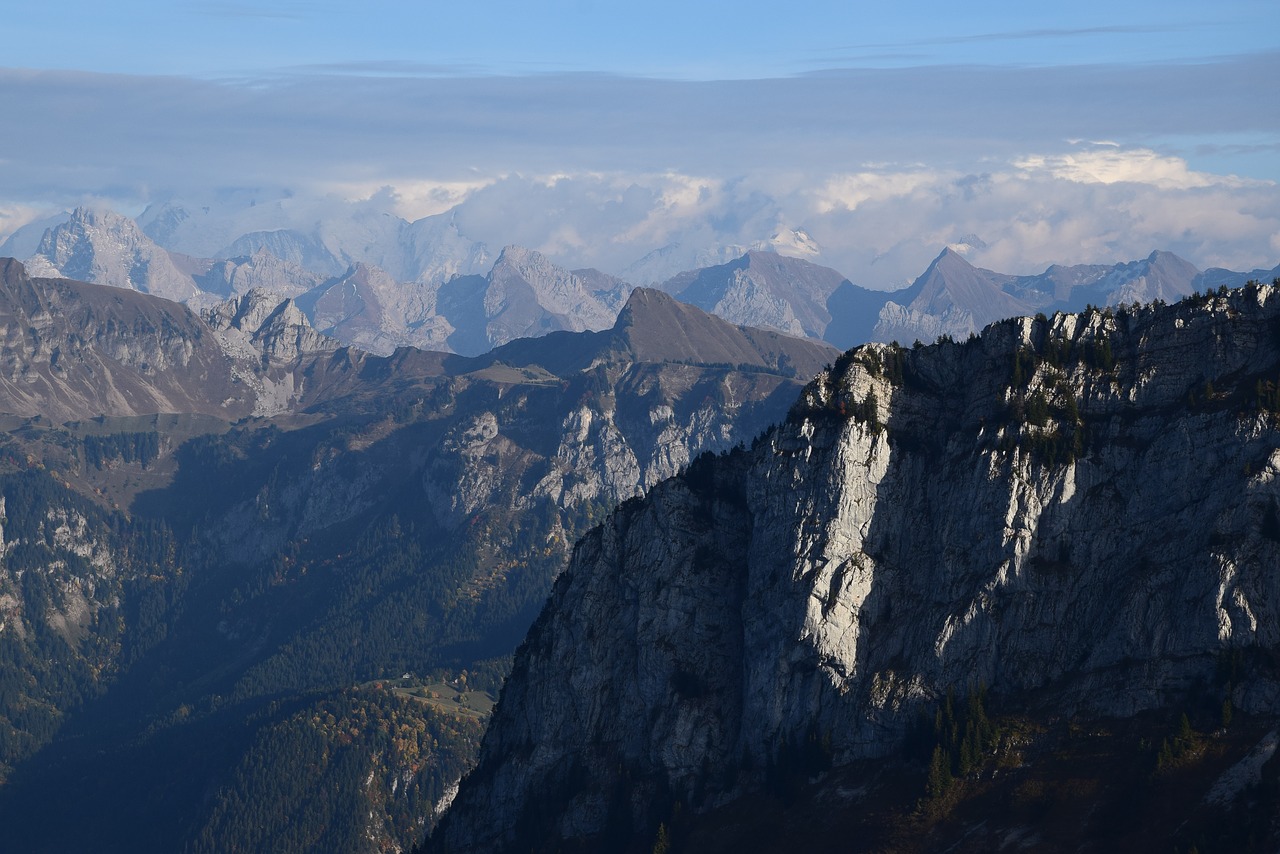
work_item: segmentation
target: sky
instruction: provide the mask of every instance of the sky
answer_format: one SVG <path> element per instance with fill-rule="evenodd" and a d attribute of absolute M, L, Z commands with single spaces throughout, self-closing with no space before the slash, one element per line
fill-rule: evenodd
<path fill-rule="evenodd" d="M 56 4 L 17 3 L 5 14 L 6 64 L 17 67 L 228 78 L 303 70 L 374 73 L 515 75 L 555 72 L 593 72 L 686 79 L 758 79 L 836 68 L 971 64 L 1075 65 L 1092 63 L 1177 61 L 1275 49 L 1280 20 L 1273 0 L 1227 0 L 1212 5 L 1188 0 L 1137 2 L 1082 0 L 1068 4 L 1031 4 L 1023 2 L 804 2 L 787 6 L 755 0 L 654 0 L 640 5 L 583 0 L 545 2 L 343 2 L 188 0 L 118 0 L 112 3 L 65 0 Z"/>
<path fill-rule="evenodd" d="M 1272 267 L 1280 257 L 1280 2 L 1261 0 L 1072 3 L 864 3 L 656 2 L 624 5 L 581 0 L 533 3 L 248 2 L 18 3 L 0 13 L 0 239 L 27 223 L 83 203 L 134 214 L 174 199 L 202 207 L 241 204 L 246 197 L 282 200 L 279 228 L 375 208 L 408 219 L 449 214 L 476 240 L 529 245 L 568 265 L 632 270 L 648 252 L 678 246 L 681 264 L 764 243 L 819 260 L 872 287 L 901 287 L 946 244 L 965 245 L 976 263 L 1009 272 L 1036 272 L 1051 263 L 1113 263 L 1169 248 L 1200 266 Z M 192 237 L 185 250 L 218 251 L 217 240 Z"/>

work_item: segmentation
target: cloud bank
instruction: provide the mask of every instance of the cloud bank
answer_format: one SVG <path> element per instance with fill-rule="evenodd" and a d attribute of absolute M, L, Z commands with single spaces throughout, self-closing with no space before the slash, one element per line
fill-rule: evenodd
<path fill-rule="evenodd" d="M 1010 272 L 1032 272 L 1050 263 L 1115 262 L 1169 248 L 1200 266 L 1272 266 L 1280 252 L 1280 176 L 1258 168 L 1280 139 L 1280 112 L 1263 108 L 1280 73 L 1280 52 L 1192 64 L 1039 68 L 929 68 L 833 72 L 781 79 L 708 82 L 670 81 L 590 75 L 461 78 L 309 74 L 230 82 L 58 72 L 0 71 L 0 106 L 7 118 L 0 153 L 0 234 L 54 209 L 90 201 L 130 213 L 166 199 L 284 198 L 295 222 L 260 227 L 298 227 L 336 204 L 405 217 L 450 216 L 466 236 L 497 246 L 520 242 L 566 263 L 620 272 L 664 246 L 686 261 L 711 257 L 719 248 L 771 244 L 813 253 L 864 285 L 890 288 L 911 279 L 940 247 L 972 233 L 986 243 L 970 260 Z"/>

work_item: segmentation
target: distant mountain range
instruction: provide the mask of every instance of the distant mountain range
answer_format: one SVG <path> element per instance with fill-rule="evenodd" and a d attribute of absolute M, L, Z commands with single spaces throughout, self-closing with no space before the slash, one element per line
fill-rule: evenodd
<path fill-rule="evenodd" d="M 931 341 L 939 335 L 968 336 L 990 323 L 1006 317 L 1079 310 L 1089 304 L 1104 305 L 1174 301 L 1193 292 L 1199 271 L 1187 262 L 1167 252 L 1153 252 L 1146 260 L 1110 265 L 1050 266 L 1042 275 L 1014 276 L 973 267 L 956 251 L 945 249 L 907 290 L 893 294 L 880 311 L 870 340 Z"/>
<path fill-rule="evenodd" d="M 317 330 L 363 350 L 385 355 L 402 345 L 476 356 L 513 339 L 555 332 L 609 329 L 634 283 L 596 270 L 565 270 L 536 251 L 509 245 L 492 260 L 487 247 L 464 239 L 451 222 L 429 219 L 410 224 L 387 217 L 356 221 L 342 234 L 261 229 L 233 235 L 222 220 L 208 223 L 214 234 L 200 233 L 201 214 L 170 207 L 150 209 L 137 221 L 110 212 L 81 209 L 48 225 L 36 242 L 33 228 L 13 235 L 0 250 L 35 247 L 26 264 L 33 275 L 67 277 L 150 293 L 201 307 L 257 289 L 292 298 Z M 1109 305 L 1177 299 L 1198 289 L 1275 278 L 1280 268 L 1242 273 L 1220 270 L 1201 271 L 1173 254 L 1157 251 L 1141 260 L 1109 265 L 1051 266 L 1037 275 L 1011 275 L 973 267 L 958 250 L 948 248 L 906 289 L 889 293 L 860 287 L 836 271 L 799 258 L 753 249 L 728 261 L 684 272 L 656 283 L 657 288 L 737 324 L 823 340 L 843 349 L 867 341 L 932 341 L 942 335 L 963 338 L 1002 317 L 1080 310 L 1089 304 Z M 774 241 L 777 248 L 804 254 L 807 244 L 795 235 L 790 241 Z M 166 246 L 212 252 L 201 258 Z M 359 238 L 360 252 L 348 248 Z"/>

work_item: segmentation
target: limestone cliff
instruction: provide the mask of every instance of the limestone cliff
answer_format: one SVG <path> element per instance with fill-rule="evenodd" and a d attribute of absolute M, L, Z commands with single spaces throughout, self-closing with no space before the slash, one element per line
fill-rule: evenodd
<path fill-rule="evenodd" d="M 781 750 L 816 733 L 827 739 L 836 764 L 887 753 L 920 710 L 931 710 L 947 690 L 986 685 L 993 694 L 1062 714 L 1124 716 L 1176 702 L 1198 682 L 1211 680 L 1225 650 L 1264 663 L 1280 652 L 1280 456 L 1280 287 L 1256 286 L 1168 306 L 1002 321 L 968 343 L 904 349 L 873 344 L 848 353 L 807 387 L 788 420 L 746 450 L 696 461 L 685 474 L 626 504 L 583 540 L 519 653 L 474 773 L 467 778 L 432 844 L 454 851 L 582 847 L 618 825 L 651 827 L 661 804 L 708 810 L 754 789 Z M 1262 663 L 1233 685 L 1232 702 L 1244 711 L 1271 712 L 1280 701 L 1275 668 Z"/>

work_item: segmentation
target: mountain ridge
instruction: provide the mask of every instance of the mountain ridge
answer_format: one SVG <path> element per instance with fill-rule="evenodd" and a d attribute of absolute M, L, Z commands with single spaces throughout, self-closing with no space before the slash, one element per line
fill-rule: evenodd
<path fill-rule="evenodd" d="M 583 334 L 556 332 L 541 337 L 524 339 L 499 346 L 482 358 L 520 364 L 540 364 L 556 373 L 583 370 L 602 359 L 622 357 L 642 362 L 667 361 L 773 371 L 788 376 L 811 376 L 838 353 L 834 348 L 816 341 L 783 335 L 777 332 L 734 325 L 695 306 L 683 303 L 661 290 L 646 288 L 633 289 L 611 328 Z"/>
<path fill-rule="evenodd" d="M 57 217 L 29 263 L 41 275 L 62 275 L 158 293 L 200 307 L 262 287 L 298 301 L 316 328 L 352 346 L 386 355 L 405 345 L 477 355 L 511 339 L 561 330 L 606 329 L 633 284 L 597 270 L 567 271 L 534 250 L 509 245 L 491 259 L 488 248 L 464 237 L 456 217 L 441 215 L 413 222 L 354 213 L 345 226 L 316 224 L 312 230 L 280 229 L 278 220 L 299 217 L 285 199 L 262 204 L 254 198 L 235 225 L 206 221 L 212 214 L 173 206 L 150 209 L 136 222 L 112 213 L 79 208 L 64 220 Z M 972 266 L 963 256 L 982 242 L 947 245 L 906 290 L 876 291 L 860 287 L 835 270 L 814 264 L 810 239 L 776 240 L 706 256 L 708 265 L 669 276 L 657 287 L 733 323 L 821 339 L 843 348 L 871 340 L 932 341 L 942 334 L 961 339 L 1002 316 L 1082 310 L 1086 305 L 1176 300 L 1199 288 L 1243 284 L 1251 275 L 1218 271 L 1205 286 L 1202 273 L 1175 255 L 1157 250 L 1144 259 L 1113 264 L 1051 265 L 1037 275 L 1011 275 Z M 249 228 L 241 234 L 200 234 L 204 228 Z M 804 257 L 789 257 L 770 250 L 785 250 Z M 31 238 L 24 231 L 15 246 Z"/>
<path fill-rule="evenodd" d="M 915 349 L 872 344 L 849 352 L 808 386 L 787 421 L 745 449 L 695 462 L 685 474 L 626 504 L 582 542 L 518 655 L 474 772 L 464 783 L 428 850 L 588 850 L 594 845 L 652 840 L 677 803 L 696 814 L 761 791 L 780 767 L 835 767 L 892 754 L 913 724 L 980 690 L 1019 708 L 1087 722 L 1203 701 L 1273 718 L 1280 696 L 1280 588 L 1272 568 L 1280 558 L 1280 428 L 1280 286 L 1263 285 L 1155 307 L 1001 321 L 968 343 L 945 342 Z M 1220 668 L 1227 652 L 1249 663 L 1228 679 Z M 806 766 L 806 745 L 821 747 L 827 765 Z M 983 840 L 1014 829 L 997 825 Z"/>
<path fill-rule="evenodd" d="M 54 422 L 104 415 L 132 415 L 163 411 L 187 411 L 236 419 L 253 409 L 237 389 L 221 347 L 208 328 L 184 307 L 172 302 L 106 286 L 29 277 L 23 265 L 13 259 L 0 259 L 0 323 L 4 324 L 0 394 L 7 414 L 47 418 Z"/>

